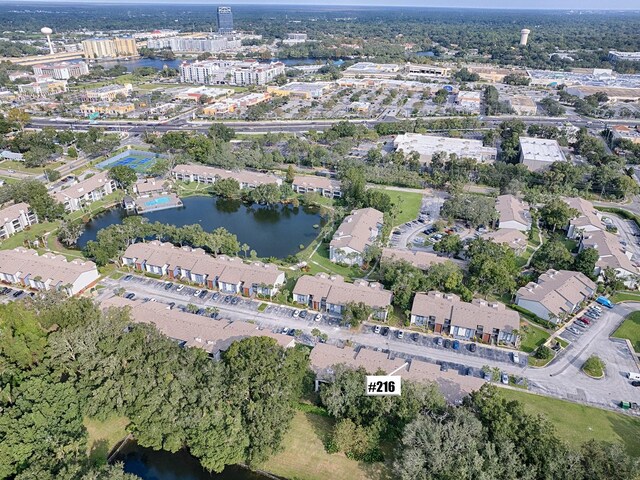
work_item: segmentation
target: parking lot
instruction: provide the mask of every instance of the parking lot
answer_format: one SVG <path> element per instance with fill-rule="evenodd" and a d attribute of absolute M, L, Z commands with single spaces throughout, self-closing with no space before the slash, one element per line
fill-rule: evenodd
<path fill-rule="evenodd" d="M 26 298 L 28 296 L 34 296 L 35 293 L 26 291 L 21 289 L 12 288 L 5 286 L 0 286 L 0 303 L 5 304 Z"/>

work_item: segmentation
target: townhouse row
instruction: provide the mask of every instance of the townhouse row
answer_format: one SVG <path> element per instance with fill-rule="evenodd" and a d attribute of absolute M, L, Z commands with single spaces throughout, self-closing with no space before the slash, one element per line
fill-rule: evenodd
<path fill-rule="evenodd" d="M 23 202 L 11 205 L 4 208 L 0 209 L 0 240 L 6 239 L 15 234 L 20 232 L 33 225 L 38 223 L 38 218 L 36 214 L 27 203 Z"/>

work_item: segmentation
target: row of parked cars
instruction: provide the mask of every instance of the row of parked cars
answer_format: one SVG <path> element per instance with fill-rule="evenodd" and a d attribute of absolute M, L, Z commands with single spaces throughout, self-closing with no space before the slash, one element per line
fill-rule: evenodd
<path fill-rule="evenodd" d="M 571 325 L 567 327 L 567 330 L 574 334 L 578 336 L 588 329 L 591 324 L 595 321 L 600 318 L 603 313 L 602 308 L 596 305 L 591 305 L 587 310 L 582 316 L 574 321 Z"/>
<path fill-rule="evenodd" d="M 26 291 L 22 290 L 14 290 L 8 287 L 3 287 L 0 291 L 0 295 L 2 296 L 6 296 L 10 295 L 15 299 L 21 298 L 24 295 L 28 293 Z M 35 295 L 34 291 L 27 294 L 31 296 L 33 297 Z"/>
<path fill-rule="evenodd" d="M 293 318 L 295 318 L 306 319 L 309 314 L 312 313 L 306 310 L 302 310 L 302 311 L 295 309 L 292 314 Z M 314 321 L 319 322 L 323 319 L 323 317 L 321 313 L 316 313 L 313 317 Z"/>

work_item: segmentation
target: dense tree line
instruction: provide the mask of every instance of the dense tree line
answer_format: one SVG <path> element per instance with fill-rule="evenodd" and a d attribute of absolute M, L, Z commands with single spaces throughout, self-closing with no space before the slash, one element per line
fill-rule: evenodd
<path fill-rule="evenodd" d="M 203 350 L 195 348 L 184 349 L 151 326 L 132 323 L 126 309 L 111 309 L 104 314 L 87 298 L 64 300 L 55 294 L 48 294 L 30 301 L 0 306 L 0 360 L 2 364 L 0 406 L 0 478 L 84 480 L 97 479 L 132 479 L 137 477 L 125 475 L 115 467 L 92 465 L 87 459 L 87 433 L 82 421 L 83 415 L 101 419 L 125 415 L 130 421 L 128 428 L 140 445 L 174 452 L 187 446 L 207 470 L 221 471 L 226 464 L 259 462 L 278 449 L 290 422 L 293 404 L 300 396 L 308 365 L 307 350 L 299 347 L 285 350 L 269 337 L 255 337 L 234 343 L 224 354 L 220 362 L 212 361 Z"/>
<path fill-rule="evenodd" d="M 158 239 L 171 242 L 182 246 L 186 245 L 196 248 L 203 248 L 213 254 L 236 255 L 240 250 L 240 245 L 235 235 L 220 227 L 211 232 L 204 231 L 201 225 L 196 224 L 179 227 L 158 222 L 151 223 L 141 217 L 135 216 L 125 218 L 122 224 L 115 224 L 100 230 L 95 241 L 88 241 L 85 250 L 85 254 L 101 266 L 113 262 L 118 262 L 122 254 L 128 246 L 140 240 L 151 239 Z"/>

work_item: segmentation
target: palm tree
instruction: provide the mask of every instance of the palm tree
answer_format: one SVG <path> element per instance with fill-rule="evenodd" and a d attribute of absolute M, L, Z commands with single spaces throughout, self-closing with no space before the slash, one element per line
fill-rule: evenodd
<path fill-rule="evenodd" d="M 246 259 L 247 256 L 247 252 L 250 250 L 250 246 L 248 244 L 244 243 L 243 243 L 241 247 L 241 249 L 244 253 Z"/>

